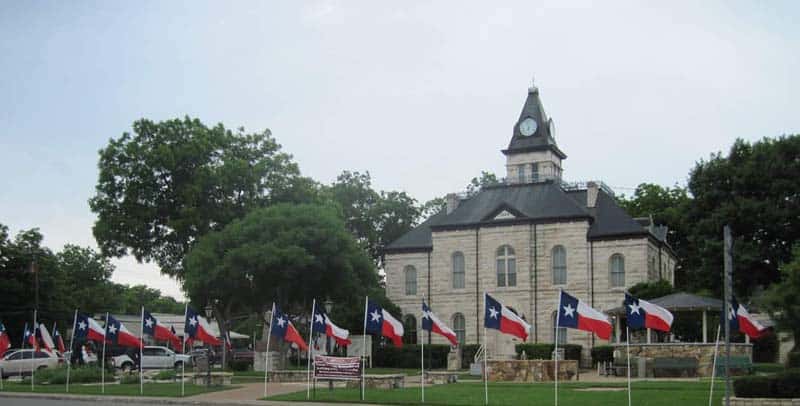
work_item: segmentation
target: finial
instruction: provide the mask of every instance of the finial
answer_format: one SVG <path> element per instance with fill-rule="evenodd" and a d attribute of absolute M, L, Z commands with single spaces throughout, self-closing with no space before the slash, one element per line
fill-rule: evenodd
<path fill-rule="evenodd" d="M 529 93 L 534 93 L 538 90 L 535 84 L 535 77 L 533 74 L 531 77 L 531 84 L 528 90 L 529 90 Z"/>

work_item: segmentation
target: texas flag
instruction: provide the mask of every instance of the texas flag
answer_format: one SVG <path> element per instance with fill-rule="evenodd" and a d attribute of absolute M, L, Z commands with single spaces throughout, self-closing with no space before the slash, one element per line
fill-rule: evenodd
<path fill-rule="evenodd" d="M 43 323 L 39 323 L 35 331 L 35 334 L 38 341 L 43 344 L 44 348 L 47 352 L 52 353 L 55 348 L 55 345 L 51 336 Z"/>
<path fill-rule="evenodd" d="M 404 332 L 403 325 L 389 313 L 376 304 L 369 300 L 365 316 L 366 332 L 372 334 L 381 335 L 390 339 L 396 347 L 402 347 L 402 339 Z"/>
<path fill-rule="evenodd" d="M 139 348 L 143 346 L 141 340 L 132 333 L 120 322 L 113 317 L 109 315 L 106 324 L 106 336 L 109 342 L 113 344 L 125 347 L 132 347 Z"/>
<path fill-rule="evenodd" d="M 515 336 L 524 341 L 527 340 L 531 326 L 513 311 L 499 302 L 488 294 L 485 294 L 485 302 L 484 327 L 498 330 L 503 333 Z"/>
<path fill-rule="evenodd" d="M 159 322 L 158 319 L 151 315 L 148 311 L 143 311 L 143 323 L 142 328 L 143 334 L 149 335 L 159 341 L 168 341 L 173 348 L 179 348 L 181 344 L 179 338 L 174 333 L 174 331 Z"/>
<path fill-rule="evenodd" d="M 103 341 L 105 337 L 105 329 L 95 320 L 85 315 L 78 314 L 76 321 L 76 329 L 75 327 L 74 337 L 79 338 L 83 338 L 99 342 Z"/>
<path fill-rule="evenodd" d="M 10 338 L 6 330 L 4 325 L 0 322 L 0 359 L 2 359 L 6 351 L 11 347 Z"/>
<path fill-rule="evenodd" d="M 296 344 L 300 350 L 307 351 L 308 349 L 307 345 L 289 319 L 288 316 L 281 312 L 277 305 L 273 305 L 273 312 L 271 326 L 271 333 L 273 336 L 281 338 L 285 341 Z"/>
<path fill-rule="evenodd" d="M 669 332 L 674 318 L 672 314 L 664 308 L 633 296 L 626 292 L 625 297 L 624 305 L 626 309 L 628 326 L 633 329 L 653 329 L 665 332 Z"/>
<path fill-rule="evenodd" d="M 207 321 L 194 310 L 190 307 L 187 306 L 185 324 L 184 335 L 187 340 L 198 340 L 209 345 L 214 346 L 221 345 L 221 341 L 211 333 L 210 327 Z"/>
<path fill-rule="evenodd" d="M 176 337 L 177 341 L 175 342 L 170 341 L 170 343 L 173 348 L 173 350 L 178 351 L 179 347 L 182 351 L 183 350 L 180 339 L 177 337 L 177 333 L 174 327 L 175 326 L 170 326 L 170 331 L 172 335 Z"/>
<path fill-rule="evenodd" d="M 53 339 L 57 347 L 59 352 L 63 354 L 66 350 L 64 342 L 60 334 L 56 328 L 56 326 L 54 323 L 53 332 Z"/>
<path fill-rule="evenodd" d="M 441 335 L 447 339 L 453 346 L 458 346 L 458 341 L 455 332 L 442 322 L 431 310 L 423 300 L 422 305 L 422 329 Z"/>
<path fill-rule="evenodd" d="M 731 331 L 739 331 L 747 335 L 752 339 L 757 339 L 762 337 L 767 332 L 768 328 L 762 325 L 750 315 L 748 311 L 741 305 L 737 301 L 733 296 L 729 309 L 728 316 Z"/>
<path fill-rule="evenodd" d="M 609 340 L 612 332 L 612 325 L 608 317 L 603 313 L 592 308 L 576 298 L 562 291 L 559 302 L 558 313 L 558 326 L 577 329 L 594 333 L 599 337 L 605 340 Z"/>
<path fill-rule="evenodd" d="M 351 344 L 349 337 L 349 330 L 341 328 L 334 324 L 323 310 L 315 307 L 314 311 L 312 329 L 313 333 L 322 333 L 329 337 L 333 337 L 337 344 L 341 346 L 347 346 Z"/>
<path fill-rule="evenodd" d="M 37 340 L 33 331 L 29 330 L 27 322 L 24 327 L 23 342 L 23 347 L 25 343 L 26 344 L 30 345 L 35 351 L 39 352 L 39 345 Z"/>

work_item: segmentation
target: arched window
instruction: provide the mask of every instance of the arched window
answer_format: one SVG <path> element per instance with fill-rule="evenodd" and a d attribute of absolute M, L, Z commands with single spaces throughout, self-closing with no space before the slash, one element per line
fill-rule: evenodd
<path fill-rule="evenodd" d="M 625 270 L 624 257 L 618 253 L 611 256 L 610 261 L 610 277 L 611 287 L 625 287 Z"/>
<path fill-rule="evenodd" d="M 567 278 L 566 251 L 564 247 L 560 245 L 556 245 L 552 250 L 552 261 L 553 283 L 555 285 L 562 285 L 566 284 Z"/>
<path fill-rule="evenodd" d="M 557 339 L 558 344 L 567 344 L 567 327 L 560 327 L 556 328 L 558 312 L 554 312 L 552 317 L 553 327 L 553 337 L 554 343 Z"/>
<path fill-rule="evenodd" d="M 466 342 L 466 336 L 465 319 L 462 313 L 457 313 L 453 315 L 452 323 L 454 332 L 455 332 L 459 346 L 463 346 Z"/>
<path fill-rule="evenodd" d="M 496 256 L 497 287 L 510 286 L 516 286 L 516 263 L 515 254 L 513 248 L 508 245 L 503 245 L 497 249 Z"/>
<path fill-rule="evenodd" d="M 417 323 L 415 317 L 411 315 L 406 315 L 403 322 L 404 333 L 403 338 L 403 343 L 408 344 L 417 344 Z"/>
<path fill-rule="evenodd" d="M 456 289 L 465 288 L 465 262 L 463 253 L 459 252 L 455 252 L 452 256 L 452 287 Z"/>
<path fill-rule="evenodd" d="M 404 271 L 405 283 L 405 295 L 416 295 L 417 291 L 417 273 L 414 267 L 409 265 L 405 267 Z"/>

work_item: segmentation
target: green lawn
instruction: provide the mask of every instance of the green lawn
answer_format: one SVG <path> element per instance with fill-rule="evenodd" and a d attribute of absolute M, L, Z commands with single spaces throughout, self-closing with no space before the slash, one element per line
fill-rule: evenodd
<path fill-rule="evenodd" d="M 149 383 L 144 385 L 144 396 L 161 397 L 179 397 L 181 393 L 180 385 L 176 383 Z M 126 396 L 139 396 L 139 384 L 107 384 L 105 387 L 105 395 Z M 203 393 L 232 389 L 236 386 L 210 387 L 186 384 L 185 391 L 186 396 L 196 395 Z M 93 385 L 74 384 L 70 386 L 70 394 L 101 395 L 101 385 Z M 24 392 L 31 393 L 31 388 L 30 384 L 4 382 L 2 392 Z M 65 385 L 36 385 L 35 389 L 35 393 L 67 393 Z"/>
<path fill-rule="evenodd" d="M 650 382 L 633 382 L 632 402 L 638 406 L 703 406 L 708 404 L 709 382 Z M 567 383 L 559 385 L 559 405 L 602 406 L 627 404 L 627 394 L 626 390 L 608 391 L 609 388 L 626 388 L 626 383 Z M 526 384 L 494 383 L 489 385 L 489 404 L 494 405 L 537 404 L 552 405 L 554 401 L 554 391 L 553 384 Z M 456 384 L 426 387 L 426 404 L 439 405 L 484 405 L 484 388 L 482 383 L 460 383 Z M 420 387 L 394 390 L 366 390 L 366 403 L 397 404 L 418 404 L 420 400 Z M 332 392 L 317 389 L 315 401 L 328 402 L 359 402 L 359 389 L 338 389 Z M 271 397 L 270 400 L 289 401 L 305 401 L 305 391 Z M 719 404 L 723 389 L 719 384 L 715 389 L 715 404 Z M 607 389 L 587 391 L 587 388 Z"/>

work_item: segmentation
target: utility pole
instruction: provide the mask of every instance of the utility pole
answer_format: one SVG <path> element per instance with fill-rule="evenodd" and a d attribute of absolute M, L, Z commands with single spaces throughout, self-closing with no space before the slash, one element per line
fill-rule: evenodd
<path fill-rule="evenodd" d="M 724 322 L 725 343 L 726 351 L 725 376 L 726 383 L 725 390 L 725 405 L 730 406 L 730 399 L 731 385 L 729 365 L 730 365 L 730 353 L 731 349 L 730 340 L 730 325 L 729 318 L 732 316 L 730 311 L 732 291 L 733 256 L 733 241 L 731 235 L 731 231 L 729 226 L 725 225 L 723 230 L 724 238 L 724 271 L 723 290 Z"/>

